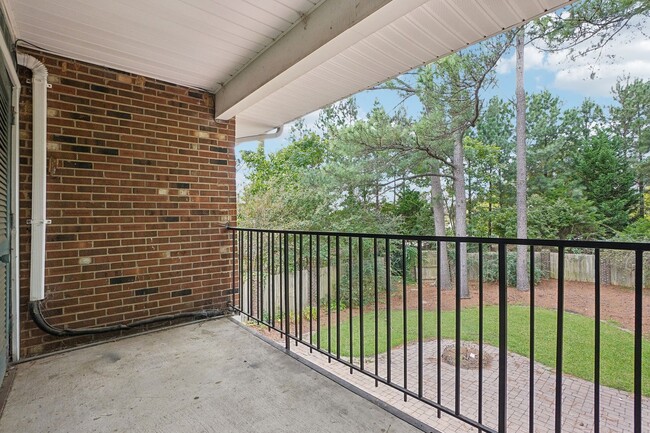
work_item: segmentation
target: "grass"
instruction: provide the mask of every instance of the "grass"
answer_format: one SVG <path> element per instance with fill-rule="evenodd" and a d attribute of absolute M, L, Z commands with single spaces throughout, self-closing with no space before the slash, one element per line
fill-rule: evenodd
<path fill-rule="evenodd" d="M 610 323 L 602 322 L 601 327 L 601 385 L 631 392 L 633 388 L 633 368 L 634 338 L 632 333 L 621 329 Z M 594 319 L 571 313 L 564 313 L 563 362 L 563 372 L 589 381 L 594 381 Z M 535 308 L 535 361 L 555 369 L 557 314 L 555 310 Z M 508 348 L 512 352 L 529 357 L 529 306 L 508 306 Z M 375 312 L 365 312 L 363 317 L 364 329 L 364 357 L 388 351 L 386 311 L 381 311 L 378 316 L 379 328 L 378 336 L 379 344 L 375 348 Z M 478 308 L 466 308 L 461 311 L 461 340 L 478 342 Z M 484 340 L 487 345 L 498 346 L 498 306 L 485 306 L 484 311 Z M 393 310 L 391 314 L 391 336 L 390 347 L 401 346 L 404 342 L 402 310 Z M 644 338 L 643 347 L 642 389 L 644 395 L 650 396 L 650 341 Z M 443 339 L 455 339 L 455 311 L 443 311 L 441 315 L 441 333 Z M 341 357 L 350 357 L 350 320 L 342 317 L 340 328 Z M 436 339 L 436 312 L 423 311 L 423 334 L 425 340 Z M 408 310 L 406 342 L 417 342 L 417 310 Z M 352 319 L 352 333 L 353 355 L 358 357 L 360 348 L 360 320 L 358 316 Z M 328 328 L 321 328 L 321 347 L 327 348 Z M 332 352 L 336 354 L 336 327 L 332 326 Z M 314 343 L 317 334 L 313 333 Z"/>

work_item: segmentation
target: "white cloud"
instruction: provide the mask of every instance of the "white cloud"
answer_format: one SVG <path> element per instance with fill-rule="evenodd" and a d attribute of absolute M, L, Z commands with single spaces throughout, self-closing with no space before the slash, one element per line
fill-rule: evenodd
<path fill-rule="evenodd" d="M 580 93 L 586 96 L 608 96 L 619 77 L 623 77 L 629 75 L 636 78 L 650 79 L 650 40 L 644 37 L 639 37 L 639 30 L 632 26 L 618 33 L 601 51 L 587 53 L 585 56 L 572 56 L 568 50 L 550 53 L 545 52 L 529 44 L 525 49 L 525 70 L 535 69 L 545 71 L 553 74 L 553 86 L 559 89 Z M 514 54 L 499 62 L 496 71 L 502 75 L 511 72 L 515 65 L 515 58 Z M 583 51 L 592 43 L 588 42 L 576 48 L 575 52 Z"/>
<path fill-rule="evenodd" d="M 548 55 L 548 65 L 555 73 L 554 85 L 558 88 L 596 96 L 608 96 L 619 77 L 629 76 L 645 79 L 650 79 L 650 41 L 645 38 L 639 38 L 639 33 L 637 29 L 631 28 L 622 31 L 599 52 L 593 52 L 574 60 L 568 57 L 569 52 L 559 52 Z M 577 47 L 578 50 L 583 50 L 587 47 Z"/>
<path fill-rule="evenodd" d="M 544 67 L 545 59 L 545 53 L 530 45 L 529 45 L 524 48 L 524 58 L 525 62 L 524 66 L 524 70 L 536 69 L 540 69 Z M 497 73 L 504 74 L 510 73 L 515 68 L 516 62 L 516 56 L 514 53 L 510 56 L 502 59 L 497 63 L 496 69 Z"/>

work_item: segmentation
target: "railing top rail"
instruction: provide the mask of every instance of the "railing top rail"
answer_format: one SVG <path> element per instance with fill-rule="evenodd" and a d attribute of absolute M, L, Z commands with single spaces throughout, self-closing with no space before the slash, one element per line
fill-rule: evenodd
<path fill-rule="evenodd" d="M 603 249 L 637 251 L 650 251 L 650 243 L 646 242 L 597 241 L 583 240 L 562 240 L 540 239 L 497 238 L 477 237 L 431 236 L 367 233 L 338 232 L 320 231 L 292 230 L 251 228 L 228 226 L 227 230 L 285 234 L 296 234 L 326 236 L 335 236 L 357 238 L 382 239 L 388 239 L 433 242 L 437 241 L 454 243 L 455 242 L 498 245 L 502 244 L 511 245 L 539 246 L 573 248 Z"/>

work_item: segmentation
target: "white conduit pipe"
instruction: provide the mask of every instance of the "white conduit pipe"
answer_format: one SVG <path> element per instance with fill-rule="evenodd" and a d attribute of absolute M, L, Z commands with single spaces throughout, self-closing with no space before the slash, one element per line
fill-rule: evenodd
<path fill-rule="evenodd" d="M 17 53 L 18 64 L 29 68 L 32 72 L 32 191 L 31 229 L 30 294 L 30 302 L 38 301 L 45 298 L 45 285 L 44 281 L 45 265 L 45 245 L 46 227 L 51 221 L 46 219 L 46 160 L 47 144 L 46 140 L 47 128 L 47 91 L 48 85 L 47 80 L 48 72 L 46 67 L 38 60 L 32 56 L 22 53 Z"/>

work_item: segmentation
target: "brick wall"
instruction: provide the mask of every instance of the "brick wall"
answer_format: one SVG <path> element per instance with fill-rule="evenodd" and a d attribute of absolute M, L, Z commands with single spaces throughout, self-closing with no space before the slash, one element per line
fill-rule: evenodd
<path fill-rule="evenodd" d="M 220 225 L 235 219 L 236 209 L 234 139 L 234 121 L 217 123 L 213 119 L 213 96 L 209 93 L 39 52 L 29 52 L 46 65 L 52 87 L 48 92 L 47 216 L 53 223 L 47 227 L 46 292 L 44 314 L 52 325 L 73 328 L 99 326 L 131 321 L 171 313 L 224 307 L 229 296 L 231 255 L 229 235 Z M 31 152 L 31 86 L 25 83 L 32 73 L 25 68 L 19 68 L 23 88 L 21 97 L 20 188 L 21 344 L 22 356 L 30 356 L 99 339 L 114 337 L 115 333 L 96 336 L 65 338 L 52 337 L 41 332 L 28 317 L 30 240 Z"/>

